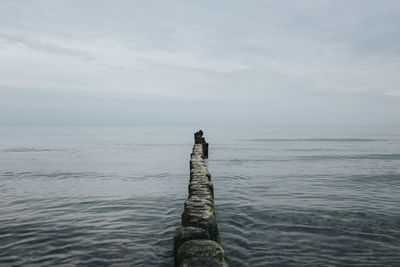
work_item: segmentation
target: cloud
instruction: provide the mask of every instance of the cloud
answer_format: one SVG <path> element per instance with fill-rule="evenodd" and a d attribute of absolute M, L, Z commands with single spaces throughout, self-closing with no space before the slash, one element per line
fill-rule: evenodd
<path fill-rule="evenodd" d="M 389 90 L 391 91 L 387 91 L 386 90 L 385 95 L 392 96 L 400 97 L 400 90 Z"/>
<path fill-rule="evenodd" d="M 63 55 L 76 57 L 85 60 L 95 60 L 95 57 L 89 52 L 84 50 L 62 46 L 53 43 L 47 42 L 43 42 L 31 39 L 28 39 L 21 36 L 17 35 L 4 34 L 0 33 L 0 42 L 7 45 L 18 46 L 22 46 L 26 48 L 38 51 L 55 55 Z"/>
<path fill-rule="evenodd" d="M 398 102 L 397 92 L 400 81 L 400 2 L 392 0 L 375 1 L 367 0 L 251 1 L 204 1 L 200 2 L 148 0 L 144 1 L 99 1 L 85 0 L 55 1 L 43 0 L 27 2 L 3 0 L 0 4 L 0 90 L 51 89 L 73 93 L 78 91 L 93 94 L 100 92 L 114 96 L 156 95 L 180 100 L 230 104 L 239 103 L 249 110 L 266 110 L 264 106 L 269 105 L 279 112 L 280 108 L 292 105 L 313 107 L 313 112 L 317 113 L 323 109 L 318 101 L 325 102 L 326 98 L 344 97 L 348 112 L 356 114 L 350 107 L 354 105 L 368 109 L 355 99 L 378 105 L 398 105 L 385 99 L 392 98 Z M 370 95 L 383 97 L 371 102 Z M 288 109 L 284 111 L 297 115 L 294 110 Z M 392 111 L 400 112 L 400 108 L 393 107 Z"/>

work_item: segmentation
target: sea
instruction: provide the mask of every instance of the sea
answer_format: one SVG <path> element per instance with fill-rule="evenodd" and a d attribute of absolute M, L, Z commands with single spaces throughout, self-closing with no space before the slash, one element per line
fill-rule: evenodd
<path fill-rule="evenodd" d="M 1 127 L 0 132 L 0 266 L 173 266 L 173 232 L 180 224 L 189 181 L 189 160 L 193 142 L 193 133 L 200 129 L 195 127 Z M 207 163 L 215 189 L 216 217 L 227 262 L 231 267 L 238 266 L 400 266 L 400 131 L 378 128 L 298 129 L 219 127 L 203 127 L 204 135 L 210 145 Z"/>

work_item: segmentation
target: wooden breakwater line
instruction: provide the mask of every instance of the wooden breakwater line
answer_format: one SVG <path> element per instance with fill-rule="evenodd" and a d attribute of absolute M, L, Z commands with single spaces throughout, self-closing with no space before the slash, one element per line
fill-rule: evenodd
<path fill-rule="evenodd" d="M 211 176 L 204 161 L 208 156 L 208 143 L 206 143 L 201 130 L 195 133 L 195 142 L 191 156 L 190 165 L 190 179 L 188 188 L 189 194 L 187 201 L 184 204 L 184 211 L 182 215 L 182 227 L 177 228 L 174 234 L 174 252 L 175 266 L 184 267 L 206 266 L 225 267 L 229 266 L 225 263 L 224 251 L 220 243 L 219 228 L 216 222 L 214 200 L 214 188 L 211 180 Z"/>

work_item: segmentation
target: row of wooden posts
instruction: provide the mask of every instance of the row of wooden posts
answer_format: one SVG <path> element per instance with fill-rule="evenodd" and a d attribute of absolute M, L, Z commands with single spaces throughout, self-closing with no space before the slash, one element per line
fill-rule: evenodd
<path fill-rule="evenodd" d="M 190 177 L 188 189 L 189 193 L 188 198 L 184 204 L 184 211 L 182 215 L 182 226 L 176 229 L 174 236 L 174 252 L 175 266 L 184 267 L 207 266 L 224 267 L 228 266 L 225 260 L 224 251 L 221 245 L 219 232 L 219 228 L 216 222 L 216 218 L 214 200 L 214 187 L 211 179 L 211 175 L 207 167 L 204 159 L 208 157 L 208 144 L 203 136 L 203 132 L 200 130 L 194 134 L 195 142 L 191 156 L 190 163 Z"/>

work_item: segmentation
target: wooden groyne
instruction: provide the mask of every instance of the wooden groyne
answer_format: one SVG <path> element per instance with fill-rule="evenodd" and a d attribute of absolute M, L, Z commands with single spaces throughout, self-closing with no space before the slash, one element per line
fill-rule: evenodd
<path fill-rule="evenodd" d="M 175 266 L 179 267 L 222 266 L 227 267 L 225 260 L 224 251 L 220 243 L 219 228 L 216 222 L 214 200 L 214 188 L 211 180 L 211 176 L 204 161 L 208 156 L 208 145 L 203 136 L 202 130 L 194 134 L 195 142 L 191 156 L 190 165 L 190 179 L 188 188 L 189 194 L 187 201 L 184 204 L 184 211 L 182 215 L 182 227 L 177 228 L 174 234 L 174 252 Z"/>

